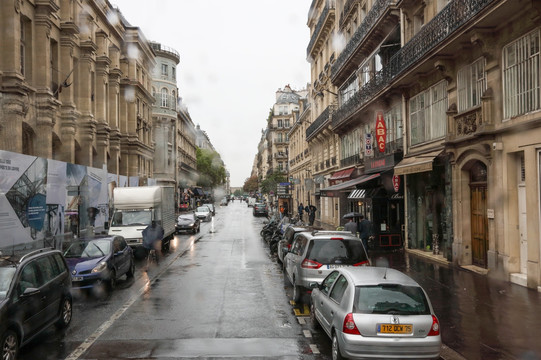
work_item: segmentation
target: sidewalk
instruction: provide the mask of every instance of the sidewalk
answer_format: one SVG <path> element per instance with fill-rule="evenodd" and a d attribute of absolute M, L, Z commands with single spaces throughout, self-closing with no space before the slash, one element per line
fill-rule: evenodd
<path fill-rule="evenodd" d="M 441 357 L 447 360 L 464 359 L 472 360 L 489 359 L 505 360 L 512 359 L 528 360 L 541 359 L 541 342 L 538 331 L 541 326 L 541 293 L 509 282 L 490 278 L 486 274 L 486 270 L 475 267 L 464 268 L 453 265 L 441 256 L 419 250 L 407 250 L 393 253 L 377 253 L 371 254 L 374 264 L 382 266 L 388 265 L 406 273 L 417 281 L 429 295 L 440 323 L 444 346 Z"/>

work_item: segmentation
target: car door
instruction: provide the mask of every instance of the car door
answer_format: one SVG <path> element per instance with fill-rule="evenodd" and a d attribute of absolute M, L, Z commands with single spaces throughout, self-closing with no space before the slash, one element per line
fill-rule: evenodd
<path fill-rule="evenodd" d="M 297 268 L 300 264 L 302 253 L 304 249 L 304 244 L 306 244 L 307 239 L 303 236 L 298 236 L 294 241 L 292 245 L 291 250 L 286 256 L 287 262 L 286 268 L 288 277 L 291 283 L 294 284 L 295 280 L 294 280 L 298 272 Z"/>
<path fill-rule="evenodd" d="M 345 299 L 345 293 L 348 287 L 348 282 L 345 276 L 341 274 L 334 282 L 331 290 L 327 299 L 325 309 L 324 307 L 323 315 L 326 319 L 326 323 L 329 323 L 330 328 L 332 328 L 332 324 L 338 324 L 343 325 L 343 320 L 347 312 L 344 305 Z"/>
<path fill-rule="evenodd" d="M 46 320 L 45 312 L 46 300 L 46 294 L 42 294 L 40 281 L 39 269 L 34 261 L 26 264 L 22 270 L 17 281 L 13 303 L 17 312 L 16 317 L 18 317 L 23 327 L 24 334 L 23 338 L 26 339 L 32 336 L 42 328 Z"/>
<path fill-rule="evenodd" d="M 121 276 L 127 272 L 130 264 L 130 259 L 129 254 L 126 248 L 126 244 L 121 237 L 115 237 L 113 240 L 113 254 L 114 258 L 115 266 L 117 270 L 117 277 Z"/>
<path fill-rule="evenodd" d="M 327 334 L 331 337 L 331 324 L 328 317 L 329 309 L 328 311 L 329 306 L 328 301 L 330 292 L 335 281 L 339 275 L 339 271 L 333 271 L 324 279 L 319 288 L 319 290 L 314 298 L 314 307 L 315 315 L 318 321 Z"/>

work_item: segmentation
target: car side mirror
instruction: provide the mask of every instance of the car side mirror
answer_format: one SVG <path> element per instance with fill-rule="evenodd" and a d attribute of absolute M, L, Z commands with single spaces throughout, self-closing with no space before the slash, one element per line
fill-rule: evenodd
<path fill-rule="evenodd" d="M 41 291 L 37 288 L 34 288 L 30 287 L 25 289 L 22 295 L 22 297 L 28 297 L 36 294 L 40 292 Z"/>
<path fill-rule="evenodd" d="M 309 284 L 309 288 L 312 289 L 319 289 L 320 287 L 320 285 L 316 282 L 310 282 Z"/>

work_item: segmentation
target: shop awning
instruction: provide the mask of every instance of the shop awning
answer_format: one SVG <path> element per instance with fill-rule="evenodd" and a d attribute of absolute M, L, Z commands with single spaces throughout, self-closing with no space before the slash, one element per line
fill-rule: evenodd
<path fill-rule="evenodd" d="M 320 195 L 330 197 L 335 197 L 339 195 L 338 193 L 333 193 L 333 192 L 342 190 L 347 189 L 352 189 L 357 185 L 376 178 L 381 175 L 378 173 L 376 174 L 365 175 L 348 181 L 338 184 L 330 186 L 321 190 Z"/>
<path fill-rule="evenodd" d="M 375 187 L 377 188 L 361 189 L 357 189 L 352 191 L 348 197 L 348 199 L 352 200 L 361 199 L 371 198 L 378 197 L 382 197 L 384 190 L 380 187 Z"/>
<path fill-rule="evenodd" d="M 341 180 L 350 178 L 350 177 L 352 173 L 355 169 L 355 167 L 354 167 L 352 168 L 351 168 L 339 171 L 334 173 L 329 179 L 330 181 L 333 180 Z"/>
<path fill-rule="evenodd" d="M 359 189 L 352 191 L 348 197 L 348 199 L 360 199 L 365 198 L 366 193 L 366 189 Z"/>
<path fill-rule="evenodd" d="M 400 161 L 394 168 L 394 175 L 403 175 L 424 172 L 431 171 L 434 159 L 442 152 L 442 150 L 438 150 L 433 152 L 405 158 Z"/>

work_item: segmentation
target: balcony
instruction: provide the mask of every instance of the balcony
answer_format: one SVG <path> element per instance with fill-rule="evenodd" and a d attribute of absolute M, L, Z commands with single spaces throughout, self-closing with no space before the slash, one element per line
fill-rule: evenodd
<path fill-rule="evenodd" d="M 311 54 L 317 50 L 316 45 L 322 46 L 325 35 L 331 31 L 333 26 L 335 13 L 335 0 L 328 0 L 320 16 L 317 24 L 313 32 L 311 39 L 307 48 L 307 57 L 311 57 Z"/>
<path fill-rule="evenodd" d="M 157 53 L 159 52 L 170 55 L 171 56 L 176 59 L 177 63 L 180 61 L 180 56 L 178 52 L 174 49 L 170 47 L 157 43 L 151 41 L 150 45 L 153 50 Z"/>
<path fill-rule="evenodd" d="M 362 87 L 346 102 L 339 107 L 333 114 L 332 125 L 335 129 L 343 125 L 355 114 L 360 110 L 380 92 L 387 87 L 398 77 L 417 64 L 433 49 L 447 39 L 457 30 L 476 16 L 486 7 L 497 0 L 453 0 L 417 33 L 414 37 L 392 56 L 387 65 L 381 70 L 366 84 Z M 390 0 L 383 0 L 383 2 L 390 2 Z"/>
<path fill-rule="evenodd" d="M 288 154 L 281 152 L 274 154 L 274 158 L 277 159 L 286 159 L 288 158 Z"/>
<path fill-rule="evenodd" d="M 351 10 L 354 10 L 356 5 L 360 3 L 360 0 L 347 0 L 341 13 L 339 23 L 340 28 L 342 28 L 343 27 L 345 22 L 350 18 L 350 15 L 354 12 Z"/>
<path fill-rule="evenodd" d="M 288 140 L 282 139 L 275 139 L 274 141 L 273 139 L 273 144 L 276 145 L 286 145 L 288 144 Z"/>
<path fill-rule="evenodd" d="M 446 139 L 447 142 L 454 143 L 465 140 L 491 132 L 494 130 L 494 125 L 491 114 L 489 101 L 493 100 L 489 97 L 483 97 L 481 106 L 473 108 L 461 113 L 457 114 L 456 110 L 456 106 L 451 108 L 447 113 L 448 117 L 448 133 Z"/>
<path fill-rule="evenodd" d="M 394 0 L 376 0 L 376 1 L 365 18 L 355 32 L 351 39 L 343 50 L 339 55 L 331 70 L 331 79 L 335 82 L 339 76 L 346 77 L 350 75 L 351 71 L 347 71 L 358 67 L 364 58 L 361 54 L 361 49 L 371 38 L 369 35 L 381 20 L 385 14 L 389 12 L 396 1 Z M 365 52 L 370 53 L 372 49 L 369 49 Z M 351 66 L 345 66 L 349 64 Z"/>
<path fill-rule="evenodd" d="M 308 141 L 317 134 L 319 130 L 330 124 L 333 114 L 336 108 L 336 105 L 329 105 L 316 119 L 306 130 L 306 140 Z"/>
<path fill-rule="evenodd" d="M 345 158 L 340 161 L 340 166 L 341 168 L 353 165 L 358 165 L 361 161 L 360 156 L 359 154 L 355 154 L 355 155 Z"/>

